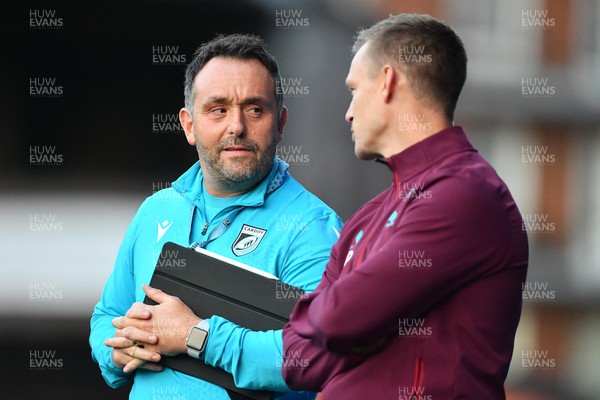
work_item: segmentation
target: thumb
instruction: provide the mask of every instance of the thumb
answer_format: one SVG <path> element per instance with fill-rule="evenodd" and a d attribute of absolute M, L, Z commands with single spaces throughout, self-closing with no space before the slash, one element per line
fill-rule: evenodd
<path fill-rule="evenodd" d="M 173 297 L 161 291 L 160 289 L 154 288 L 146 284 L 142 284 L 142 288 L 145 294 L 151 299 L 157 303 L 160 304 Z"/>

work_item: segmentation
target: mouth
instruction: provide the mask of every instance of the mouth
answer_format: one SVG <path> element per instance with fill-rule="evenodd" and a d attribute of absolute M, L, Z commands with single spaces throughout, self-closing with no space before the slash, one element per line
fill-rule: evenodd
<path fill-rule="evenodd" d="M 251 149 L 243 146 L 228 146 L 224 148 L 223 148 L 222 152 L 223 152 L 230 155 L 246 155 L 253 152 L 252 151 Z"/>

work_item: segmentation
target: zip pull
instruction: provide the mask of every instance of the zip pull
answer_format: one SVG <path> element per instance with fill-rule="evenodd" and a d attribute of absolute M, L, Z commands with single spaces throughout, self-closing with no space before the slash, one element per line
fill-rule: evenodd
<path fill-rule="evenodd" d="M 208 222 L 206 222 L 201 233 L 201 235 L 205 235 L 207 231 L 209 225 Z"/>

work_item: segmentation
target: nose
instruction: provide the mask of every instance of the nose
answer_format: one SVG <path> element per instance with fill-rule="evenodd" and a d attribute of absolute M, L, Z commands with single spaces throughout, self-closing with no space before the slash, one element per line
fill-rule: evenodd
<path fill-rule="evenodd" d="M 351 101 L 349 105 L 348 109 L 345 115 L 345 120 L 348 122 L 352 122 L 353 120 L 353 101 Z"/>
<path fill-rule="evenodd" d="M 230 111 L 230 117 L 228 129 L 228 134 L 233 135 L 237 137 L 243 136 L 245 133 L 245 123 L 244 116 L 242 111 L 238 109 L 235 109 Z"/>

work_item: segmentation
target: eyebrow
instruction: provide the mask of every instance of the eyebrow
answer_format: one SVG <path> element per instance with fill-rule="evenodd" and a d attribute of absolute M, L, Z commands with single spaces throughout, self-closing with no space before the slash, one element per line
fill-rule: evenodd
<path fill-rule="evenodd" d="M 221 96 L 210 96 L 201 104 L 204 106 L 212 104 L 220 104 L 229 105 L 233 102 L 228 98 Z M 269 103 L 268 99 L 264 97 L 260 96 L 254 96 L 243 99 L 239 104 L 243 106 L 254 104 L 258 104 L 265 105 Z"/>
<path fill-rule="evenodd" d="M 255 104 L 265 105 L 269 104 L 269 100 L 267 98 L 260 96 L 254 96 L 242 100 L 241 105 L 246 106 L 246 105 Z"/>
<path fill-rule="evenodd" d="M 225 97 L 219 96 L 212 96 L 207 98 L 202 102 L 202 106 L 204 106 L 212 104 L 229 104 L 230 100 Z"/>

